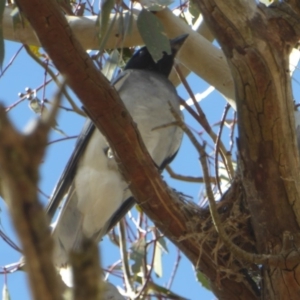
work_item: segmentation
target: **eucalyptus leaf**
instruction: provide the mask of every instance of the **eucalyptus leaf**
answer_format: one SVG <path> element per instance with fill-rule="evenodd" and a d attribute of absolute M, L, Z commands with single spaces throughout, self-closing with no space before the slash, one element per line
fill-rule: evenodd
<path fill-rule="evenodd" d="M 162 260 L 162 249 L 159 244 L 156 244 L 155 254 L 154 259 L 154 271 L 157 276 L 161 278 L 163 273 Z"/>
<path fill-rule="evenodd" d="M 127 35 L 131 35 L 133 26 L 134 16 L 132 10 L 129 10 L 120 15 L 118 27 L 119 28 L 119 32 L 122 34 L 123 40 Z"/>
<path fill-rule="evenodd" d="M 166 243 L 166 239 L 164 237 L 160 237 L 158 240 L 158 243 L 167 254 L 169 251 Z"/>
<path fill-rule="evenodd" d="M 102 72 L 105 77 L 110 81 L 111 81 L 118 65 L 120 55 L 118 50 L 116 49 L 114 49 L 111 53 L 106 62 L 103 68 Z"/>
<path fill-rule="evenodd" d="M 109 25 L 110 14 L 115 4 L 115 0 L 103 0 L 101 5 L 101 9 L 100 13 L 98 17 L 98 20 L 100 28 L 99 32 L 100 46 L 101 44 L 100 49 L 103 49 L 105 45 L 105 43 L 104 41 L 106 40 L 111 28 Z"/>
<path fill-rule="evenodd" d="M 2 300 L 9 300 L 11 299 L 10 296 L 7 285 L 5 282 L 2 290 Z"/>
<path fill-rule="evenodd" d="M 153 60 L 156 62 L 162 58 L 164 52 L 171 55 L 171 49 L 169 40 L 164 32 L 164 29 L 162 24 L 156 16 L 147 10 L 143 9 L 140 13 L 137 20 L 137 26 L 140 34 L 149 51 L 152 56 Z"/>
<path fill-rule="evenodd" d="M 132 244 L 131 248 L 130 259 L 133 260 L 134 263 L 132 264 L 131 269 L 134 274 L 138 274 L 140 272 L 143 262 L 143 260 L 145 256 L 145 251 L 146 243 L 145 238 L 142 238 Z"/>
<path fill-rule="evenodd" d="M 199 8 L 198 8 L 197 4 L 193 1 L 189 1 L 188 11 L 189 13 L 192 17 L 191 21 L 193 25 L 198 18 L 200 14 Z"/>
<path fill-rule="evenodd" d="M 202 286 L 208 290 L 211 290 L 208 279 L 207 278 L 204 274 L 198 271 L 197 271 L 196 275 L 198 282 L 200 282 Z"/>

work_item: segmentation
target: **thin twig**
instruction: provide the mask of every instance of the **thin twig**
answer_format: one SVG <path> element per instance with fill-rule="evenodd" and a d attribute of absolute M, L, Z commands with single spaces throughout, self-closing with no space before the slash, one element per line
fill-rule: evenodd
<path fill-rule="evenodd" d="M 223 194 L 221 189 L 220 182 L 219 172 L 218 163 L 218 159 L 219 147 L 221 140 L 222 132 L 225 120 L 228 112 L 230 108 L 230 105 L 227 103 L 224 110 L 221 120 L 219 132 L 217 136 L 217 140 L 215 144 L 215 172 L 217 181 L 217 185 L 220 195 L 222 195 Z"/>
<path fill-rule="evenodd" d="M 151 262 L 149 272 L 147 268 L 147 264 L 146 262 L 146 266 L 145 271 L 146 277 L 140 290 L 138 294 L 135 298 L 136 299 L 141 299 L 145 298 L 143 297 L 142 296 L 144 292 L 148 287 L 148 283 L 149 283 L 154 266 L 154 262 L 155 258 L 157 243 L 158 238 L 157 240 L 156 230 L 157 230 L 154 226 L 154 228 L 152 231 L 154 235 L 153 246 L 153 250 Z M 145 255 L 147 252 L 147 245 L 145 248 Z M 147 262 L 147 261 L 145 256 L 145 261 Z M 149 244 L 148 245 L 149 247 Z"/>
<path fill-rule="evenodd" d="M 11 247 L 15 250 L 21 253 L 22 253 L 22 250 L 7 236 L 0 228 L 0 237 Z"/>
<path fill-rule="evenodd" d="M 30 57 L 34 60 L 42 67 L 46 70 L 56 84 L 57 84 L 60 88 L 61 84 L 57 78 L 57 77 L 48 65 L 43 62 L 33 53 L 28 45 L 24 45 L 25 49 Z M 66 98 L 69 102 L 71 106 L 74 111 L 75 112 L 80 115 L 86 117 L 86 114 L 79 108 L 77 106 L 68 93 L 65 88 L 63 93 Z"/>
<path fill-rule="evenodd" d="M 234 113 L 233 121 L 231 126 L 230 139 L 230 148 L 229 152 L 232 153 L 233 148 L 234 144 L 234 132 L 235 126 L 237 122 L 236 123 L 236 118 L 237 114 L 235 110 Z"/>
<path fill-rule="evenodd" d="M 120 253 L 124 275 L 124 279 L 126 288 L 128 295 L 134 295 L 134 291 L 132 286 L 131 273 L 130 273 L 128 257 L 126 243 L 126 239 L 125 222 L 123 218 L 119 223 L 119 227 L 120 239 L 119 238 Z"/>
<path fill-rule="evenodd" d="M 48 146 L 55 143 L 68 140 L 73 139 L 79 138 L 78 137 L 78 135 L 74 135 L 76 136 L 70 136 L 58 139 L 48 142 L 47 146 L 48 144 Z"/>
<path fill-rule="evenodd" d="M 190 97 L 193 101 L 195 106 L 198 113 L 198 115 L 197 120 L 211 138 L 212 139 L 215 144 L 217 140 L 217 136 L 212 129 L 207 119 L 205 114 L 201 108 L 199 104 L 195 98 L 194 94 L 191 89 L 186 80 L 182 74 L 180 68 L 179 68 L 175 66 L 175 69 L 182 82 L 186 89 L 189 94 Z M 220 143 L 220 153 L 221 153 L 224 164 L 227 169 L 228 174 L 231 179 L 234 175 L 234 171 L 231 159 L 231 157 L 227 155 L 227 151 L 223 143 L 221 141 Z M 187 109 L 187 104 L 183 106 L 190 112 L 193 109 Z"/>
<path fill-rule="evenodd" d="M 0 75 L 0 78 L 3 77 L 4 74 L 12 64 L 19 54 L 23 48 L 23 46 L 21 46 L 13 56 L 6 66 L 2 71 Z"/>
<path fill-rule="evenodd" d="M 181 258 L 181 252 L 178 247 L 177 250 L 177 257 L 175 261 L 174 267 L 171 274 L 169 281 L 167 285 L 167 289 L 170 290 L 174 280 L 176 274 L 178 269 Z"/>
<path fill-rule="evenodd" d="M 183 75 L 178 65 L 175 65 L 175 69 L 183 85 L 187 91 L 190 96 L 197 111 L 199 116 L 202 120 L 202 123 L 205 130 L 210 131 L 211 131 L 210 125 L 209 124 L 207 120 L 205 115 L 196 99 L 195 100 L 194 94 L 189 85 L 186 79 Z"/>
<path fill-rule="evenodd" d="M 204 181 L 203 177 L 200 177 L 186 176 L 175 173 L 172 168 L 168 165 L 165 169 L 173 179 L 175 179 L 188 182 L 195 183 L 203 183 Z M 210 177 L 211 183 L 216 184 L 216 178 L 214 177 Z"/>

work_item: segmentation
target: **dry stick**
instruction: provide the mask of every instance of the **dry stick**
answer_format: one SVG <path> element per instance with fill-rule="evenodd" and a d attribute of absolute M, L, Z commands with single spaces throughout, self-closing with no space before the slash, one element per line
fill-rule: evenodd
<path fill-rule="evenodd" d="M 178 66 L 175 66 L 175 69 L 182 82 L 186 89 L 195 106 L 198 113 L 198 121 L 200 124 L 211 138 L 212 139 L 215 144 L 217 140 L 217 136 L 212 129 L 207 119 L 205 114 L 201 108 L 199 104 L 195 98 L 194 94 Z M 228 152 L 222 142 L 220 142 L 220 152 L 225 166 L 230 177 L 233 178 L 234 174 L 234 171 L 231 159 L 231 156 L 228 156 L 227 153 Z"/>
<path fill-rule="evenodd" d="M 200 177 L 186 176 L 175 173 L 171 167 L 169 166 L 171 165 L 167 165 L 165 169 L 173 179 L 175 179 L 188 182 L 195 183 L 203 183 L 204 181 L 203 177 Z M 210 182 L 214 184 L 216 184 L 216 178 L 212 177 L 210 177 Z"/>
<path fill-rule="evenodd" d="M 123 218 L 124 219 L 120 220 L 119 224 L 120 240 L 119 238 L 120 253 L 123 271 L 124 275 L 124 279 L 127 292 L 128 296 L 130 297 L 135 294 L 132 285 L 131 275 L 129 267 L 128 255 L 126 247 L 126 238 L 125 223 L 125 219 Z"/>
<path fill-rule="evenodd" d="M 202 122 L 201 123 L 203 127 L 206 131 L 212 131 L 208 122 L 205 115 L 196 99 L 195 100 L 194 94 L 189 85 L 185 77 L 182 73 L 180 69 L 177 65 L 175 65 L 175 69 L 177 73 L 177 74 L 181 81 L 191 98 L 195 107 Z"/>
<path fill-rule="evenodd" d="M 234 132 L 235 126 L 237 122 L 236 121 L 237 114 L 235 110 L 234 112 L 233 123 L 232 122 L 230 137 L 230 148 L 229 153 L 232 153 L 233 148 L 234 144 Z"/>
<path fill-rule="evenodd" d="M 197 150 L 200 155 L 200 161 L 202 166 L 205 183 L 205 186 L 209 204 L 212 220 L 217 232 L 224 243 L 232 253 L 232 254 L 241 259 L 245 261 L 257 264 L 262 264 L 282 268 L 282 269 L 287 268 L 287 264 L 291 265 L 290 269 L 298 265 L 300 258 L 300 251 L 296 249 L 285 251 L 285 249 L 291 249 L 286 245 L 290 244 L 291 237 L 287 231 L 284 235 L 283 244 L 283 248 L 284 252 L 276 255 L 264 254 L 257 254 L 248 252 L 235 245 L 229 237 L 222 226 L 221 220 L 219 215 L 210 182 L 210 178 L 209 173 L 207 162 L 207 155 L 205 151 L 205 144 L 201 146 L 193 134 L 183 122 L 182 120 L 175 110 L 174 110 L 170 104 L 170 109 L 178 124 L 187 135 L 194 146 Z"/>
<path fill-rule="evenodd" d="M 61 84 L 54 73 L 48 65 L 44 63 L 33 53 L 28 45 L 24 45 L 25 50 L 26 50 L 28 55 L 35 61 L 43 68 L 46 70 L 56 84 L 57 84 L 60 88 Z M 64 89 L 63 93 L 66 98 L 70 104 L 73 110 L 73 111 L 82 116 L 86 117 L 86 114 L 79 108 L 77 106 L 67 91 L 67 90 Z"/>
<path fill-rule="evenodd" d="M 0 228 L 0 237 L 11 247 L 15 250 L 21 253 L 22 253 L 22 250 L 7 236 Z"/>
<path fill-rule="evenodd" d="M 67 106 L 60 105 L 59 108 L 67 112 L 75 112 L 73 108 L 65 107 Z M 47 104 L 52 105 L 52 102 L 47 99 L 43 99 L 44 103 L 49 103 Z M 57 76 L 60 74 L 58 73 L 55 75 Z M 77 111 L 76 112 L 77 114 Z"/>
<path fill-rule="evenodd" d="M 175 262 L 170 278 L 168 283 L 166 287 L 167 287 L 168 290 L 170 290 L 174 280 L 176 274 L 178 269 L 181 258 L 181 252 L 179 248 L 177 248 L 177 260 L 176 258 Z"/>
<path fill-rule="evenodd" d="M 215 145 L 215 172 L 217 181 L 217 185 L 220 195 L 222 195 L 223 194 L 221 189 L 220 182 L 219 171 L 218 164 L 218 160 L 219 144 L 220 146 L 222 132 L 224 125 L 225 120 L 228 112 L 230 108 L 230 105 L 227 103 L 225 107 L 224 112 L 221 119 L 220 128 Z"/>
<path fill-rule="evenodd" d="M 155 233 L 155 238 L 153 248 L 154 246 L 153 250 L 151 262 L 149 271 L 148 272 L 147 263 L 147 255 L 145 255 L 145 260 L 146 264 L 145 269 L 146 279 L 143 283 L 143 285 L 140 291 L 136 297 L 133 299 L 141 299 L 145 298 L 145 295 L 143 295 L 144 291 L 146 291 L 148 288 L 148 284 L 150 280 L 152 272 L 154 265 L 155 256 L 156 252 L 157 242 L 157 237 Z M 156 228 L 154 228 L 154 230 L 155 232 Z M 146 245 L 149 246 L 149 245 L 150 244 Z M 145 249 L 146 251 L 146 248 Z"/>
<path fill-rule="evenodd" d="M 201 115 L 197 115 L 195 111 L 182 99 L 180 99 L 180 105 L 182 105 L 188 112 L 204 129 L 213 141 L 216 143 L 217 137 L 216 135 L 211 128 L 208 122 L 204 113 L 199 105 L 198 106 L 202 112 Z M 223 143 L 221 143 L 220 146 L 220 152 L 225 166 L 230 177 L 233 178 L 234 172 L 230 155 L 227 155 L 228 152 L 225 147 Z M 197 103 L 193 93 L 191 93 L 190 96 L 193 101 Z"/>
<path fill-rule="evenodd" d="M 55 143 L 68 140 L 73 139 L 77 139 L 78 137 L 78 135 L 73 135 L 75 136 L 70 136 L 58 139 L 48 142 L 47 146 L 48 144 L 48 146 Z"/>
<path fill-rule="evenodd" d="M 0 78 L 3 77 L 3 76 L 5 73 L 13 63 L 14 61 L 17 57 L 23 48 L 23 45 L 22 45 L 13 56 L 11 59 L 2 71 L 0 75 Z"/>

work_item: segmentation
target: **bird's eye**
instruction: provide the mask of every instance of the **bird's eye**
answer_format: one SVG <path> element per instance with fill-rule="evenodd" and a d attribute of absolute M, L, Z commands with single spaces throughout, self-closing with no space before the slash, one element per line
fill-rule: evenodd
<path fill-rule="evenodd" d="M 114 158 L 113 153 L 110 147 L 107 147 L 103 149 L 104 152 L 108 159 L 110 159 Z"/>
<path fill-rule="evenodd" d="M 107 156 L 109 159 L 113 159 L 114 157 L 113 152 L 111 148 L 109 148 L 107 152 Z"/>
<path fill-rule="evenodd" d="M 110 149 L 111 148 L 107 147 L 103 149 L 103 153 L 104 152 L 107 157 L 108 155 L 108 153 Z"/>

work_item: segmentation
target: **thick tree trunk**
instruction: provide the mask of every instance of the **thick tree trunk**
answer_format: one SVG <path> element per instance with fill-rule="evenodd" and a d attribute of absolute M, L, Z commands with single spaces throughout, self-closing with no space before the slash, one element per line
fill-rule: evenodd
<path fill-rule="evenodd" d="M 279 254 L 286 245 L 283 244 L 283 233 L 288 232 L 293 241 L 290 245 L 299 249 L 300 241 L 298 235 L 300 222 L 299 157 L 296 145 L 293 101 L 291 89 L 288 55 L 299 38 L 299 16 L 288 5 L 278 4 L 268 8 L 262 5 L 257 6 L 256 1 L 215 1 L 197 0 L 199 7 L 223 49 L 228 61 L 235 83 L 239 138 L 238 143 L 240 162 L 239 166 L 247 201 L 251 216 L 251 222 L 256 238 L 256 246 L 258 253 Z M 266 265 L 262 267 L 262 294 L 265 299 L 300 299 L 300 288 L 299 284 L 300 270 L 299 265 L 289 265 L 288 260 L 285 269 Z"/>

